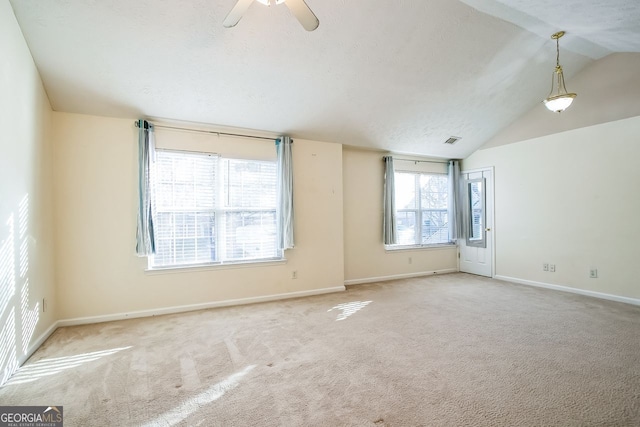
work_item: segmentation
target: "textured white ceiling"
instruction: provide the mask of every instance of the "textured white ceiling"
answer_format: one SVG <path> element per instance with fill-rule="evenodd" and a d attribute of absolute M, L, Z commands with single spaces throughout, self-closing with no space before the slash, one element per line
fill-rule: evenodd
<path fill-rule="evenodd" d="M 277 132 L 304 138 L 425 155 L 464 158 L 501 129 L 532 108 L 545 108 L 538 104 L 547 95 L 555 59 L 555 45 L 548 35 L 560 28 L 569 31 L 561 43 L 561 60 L 570 86 L 571 76 L 595 59 L 614 51 L 640 51 L 639 0 L 597 2 L 572 0 L 564 2 L 511 0 L 497 1 L 410 0 L 390 1 L 352 0 L 306 0 L 321 22 L 316 32 L 306 32 L 284 5 L 269 7 L 254 2 L 236 28 L 223 28 L 222 21 L 236 0 L 10 0 L 55 110 L 120 117 L 147 116 Z M 455 146 L 442 144 L 451 135 L 463 137 Z"/>
<path fill-rule="evenodd" d="M 563 38 L 561 43 L 563 48 L 597 59 L 614 52 L 640 52 L 640 1 L 636 0 L 537 0 L 533 2 L 529 0 L 461 0 L 465 3 L 481 11 L 515 24 L 544 38 L 562 28 L 570 37 Z"/>

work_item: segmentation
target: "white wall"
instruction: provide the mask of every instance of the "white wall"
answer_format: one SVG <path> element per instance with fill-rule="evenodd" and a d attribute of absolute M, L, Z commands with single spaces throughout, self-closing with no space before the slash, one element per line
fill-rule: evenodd
<path fill-rule="evenodd" d="M 406 277 L 419 274 L 457 270 L 457 248 L 453 247 L 391 251 L 385 251 L 382 241 L 383 189 L 384 178 L 382 152 L 361 150 L 344 146 L 343 152 L 344 202 L 344 232 L 345 278 L 347 283 L 355 283 L 384 278 Z"/>
<path fill-rule="evenodd" d="M 237 268 L 222 268 L 166 272 L 145 272 L 147 258 L 137 258 L 134 253 L 135 241 L 137 186 L 137 130 L 134 126 L 134 119 L 118 119 L 63 113 L 53 113 L 53 139 L 55 146 L 55 192 L 57 272 L 56 281 L 60 298 L 60 319 L 73 319 L 212 302 L 338 287 L 344 284 L 342 210 L 342 147 L 338 144 L 299 140 L 294 141 L 294 196 L 296 248 L 286 252 L 287 263 L 283 264 Z M 187 145 L 200 148 L 208 144 L 220 144 L 213 151 L 235 150 L 242 141 L 217 141 L 214 137 L 204 140 L 188 133 L 183 133 Z M 272 142 L 264 142 L 272 150 L 276 151 Z M 295 269 L 298 279 L 292 279 L 291 274 Z"/>
<path fill-rule="evenodd" d="M 51 149 L 48 136 L 50 124 L 51 109 L 37 70 L 8 1 L 4 0 L 0 2 L 0 385 L 42 340 L 42 336 L 57 320 L 53 273 L 51 186 Z M 43 297 L 47 302 L 47 311 L 43 312 Z"/>
<path fill-rule="evenodd" d="M 640 183 L 640 170 L 636 165 L 640 156 L 640 116 L 587 127 L 478 151 L 463 162 L 464 170 L 488 166 L 495 166 L 495 215 L 496 275 L 632 298 L 640 298 L 640 290 L 638 274 L 634 267 L 640 252 L 637 245 L 640 240 L 640 199 L 637 187 Z M 542 272 L 544 262 L 554 264 L 558 267 L 556 273 Z M 597 267 L 599 276 L 596 280 L 588 277 L 590 267 Z"/>
<path fill-rule="evenodd" d="M 560 114 L 550 114 L 542 102 L 487 141 L 482 148 L 489 148 L 588 126 L 634 117 L 640 115 L 640 53 L 615 53 L 602 58 L 587 66 L 575 76 L 566 81 L 569 91 L 577 93 L 577 97 L 571 107 Z"/>

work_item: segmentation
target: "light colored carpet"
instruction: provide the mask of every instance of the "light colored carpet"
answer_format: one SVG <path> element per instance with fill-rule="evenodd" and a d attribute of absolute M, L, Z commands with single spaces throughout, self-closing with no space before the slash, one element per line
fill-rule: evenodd
<path fill-rule="evenodd" d="M 64 405 L 65 426 L 197 425 L 207 426 L 640 426 L 640 307 L 505 283 L 464 274 L 452 274 L 353 287 L 342 293 L 277 302 L 59 329 L 0 391 L 2 405 Z"/>

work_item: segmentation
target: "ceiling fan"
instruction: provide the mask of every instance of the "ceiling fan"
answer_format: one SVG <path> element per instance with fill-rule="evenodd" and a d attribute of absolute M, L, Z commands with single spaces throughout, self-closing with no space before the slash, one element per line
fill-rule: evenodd
<path fill-rule="evenodd" d="M 307 31 L 314 31 L 319 25 L 319 20 L 307 5 L 304 0 L 255 0 L 267 6 L 274 4 L 276 5 L 284 3 Z M 223 25 L 228 28 L 234 27 L 239 21 L 254 0 L 238 0 L 236 4 L 227 16 L 223 22 Z"/>

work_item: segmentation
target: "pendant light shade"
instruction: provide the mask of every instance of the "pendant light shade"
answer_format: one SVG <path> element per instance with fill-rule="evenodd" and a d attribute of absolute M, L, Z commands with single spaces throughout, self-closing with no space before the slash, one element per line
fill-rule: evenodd
<path fill-rule="evenodd" d="M 559 39 L 566 33 L 563 31 L 552 34 L 551 38 L 556 40 L 557 53 L 556 60 L 556 67 L 552 74 L 552 82 L 551 91 L 548 97 L 544 101 L 546 107 L 551 111 L 560 113 L 569 107 L 577 95 L 574 93 L 568 93 L 565 84 L 562 67 L 560 66 L 559 59 Z"/>

